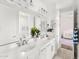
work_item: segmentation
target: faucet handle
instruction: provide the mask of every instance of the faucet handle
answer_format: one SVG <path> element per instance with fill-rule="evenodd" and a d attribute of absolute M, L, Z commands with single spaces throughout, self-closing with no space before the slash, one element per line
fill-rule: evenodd
<path fill-rule="evenodd" d="M 21 45 L 19 41 L 15 44 L 18 44 L 16 45 L 20 47 Z"/>
<path fill-rule="evenodd" d="M 22 41 L 22 45 L 24 45 L 28 43 L 26 42 L 28 41 L 24 40 Z"/>

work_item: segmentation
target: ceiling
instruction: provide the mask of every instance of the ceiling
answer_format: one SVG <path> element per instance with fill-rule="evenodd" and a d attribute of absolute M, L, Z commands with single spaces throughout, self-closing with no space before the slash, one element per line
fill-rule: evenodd
<path fill-rule="evenodd" d="M 73 6 L 73 1 L 75 0 L 33 0 L 35 3 L 35 7 L 36 5 L 37 9 L 35 8 L 33 8 L 37 10 L 41 5 L 42 8 L 42 6 L 46 8 L 47 9 L 49 13 L 47 14 L 50 16 L 57 14 L 56 13 L 56 9 L 61 9 L 62 11 L 65 10 L 65 11 L 72 10 Z M 0 0 L 0 1 L 4 1 L 6 5 L 6 0 Z M 19 0 L 14 0 L 17 1 L 21 1 Z M 11 6 L 11 5 L 10 4 L 10 6 Z M 53 16 L 53 17 L 54 17 L 55 16 Z"/>
<path fill-rule="evenodd" d="M 73 6 L 73 1 L 75 0 L 33 0 L 36 4 L 37 2 L 37 6 L 39 6 L 41 1 L 42 5 L 43 3 L 42 7 L 43 5 L 47 7 L 47 9 L 53 10 L 55 7 L 59 9 L 67 8 L 68 6 L 68 8 Z M 23 1 L 21 0 L 13 0 L 16 1 Z M 5 0 L 0 0 L 1 1 L 7 1 Z M 10 0 L 6 0 L 8 1 Z M 39 3 L 39 4 L 38 5 L 38 3 Z"/>
<path fill-rule="evenodd" d="M 40 0 L 42 4 L 44 4 L 47 8 L 49 12 L 49 16 L 53 17 L 56 17 L 54 15 L 56 14 L 56 10 L 59 9 L 63 12 L 65 11 L 69 11 L 73 9 L 73 1 L 75 0 Z M 52 15 L 53 15 L 54 16 L 52 16 Z"/>
<path fill-rule="evenodd" d="M 72 7 L 74 2 L 73 1 L 75 0 L 39 0 L 47 6 L 50 6 L 51 9 L 53 5 L 56 4 L 56 8 L 63 9 L 63 8 Z"/>

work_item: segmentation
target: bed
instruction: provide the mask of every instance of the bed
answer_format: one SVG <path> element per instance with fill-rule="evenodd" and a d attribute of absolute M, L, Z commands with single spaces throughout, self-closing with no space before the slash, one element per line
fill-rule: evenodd
<path fill-rule="evenodd" d="M 61 47 L 67 49 L 72 50 L 73 46 L 73 41 L 71 40 L 66 40 L 68 39 L 61 38 Z"/>
<path fill-rule="evenodd" d="M 67 49 L 72 50 L 73 48 L 73 43 L 72 36 L 73 38 L 73 33 L 69 31 L 68 33 L 68 31 L 66 32 L 67 31 L 63 32 L 63 35 L 62 33 L 60 41 L 61 43 L 61 47 Z"/>

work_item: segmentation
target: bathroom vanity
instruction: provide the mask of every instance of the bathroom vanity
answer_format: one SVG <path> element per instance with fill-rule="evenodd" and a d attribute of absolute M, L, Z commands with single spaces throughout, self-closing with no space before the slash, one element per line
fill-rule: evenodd
<path fill-rule="evenodd" d="M 20 47 L 16 47 L 11 51 L 10 52 L 6 58 L 4 59 L 52 59 L 56 53 L 57 49 L 57 47 L 55 46 L 57 46 L 55 41 L 57 40 L 55 38 L 47 39 L 49 38 L 44 38 L 42 39 L 37 39 L 37 41 L 30 42 L 27 44 Z"/>

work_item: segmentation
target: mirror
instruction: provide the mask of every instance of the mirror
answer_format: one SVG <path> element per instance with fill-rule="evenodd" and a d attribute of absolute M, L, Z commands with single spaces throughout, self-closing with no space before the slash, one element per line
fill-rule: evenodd
<path fill-rule="evenodd" d="M 36 22 L 34 22 L 36 27 L 41 31 L 41 34 L 45 34 L 46 32 L 47 27 L 46 23 L 47 25 L 47 20 L 43 17 L 38 16 L 34 16 L 34 21 Z"/>
<path fill-rule="evenodd" d="M 19 33 L 28 37 L 29 35 L 30 37 L 30 31 L 33 25 L 33 20 L 32 15 L 25 13 L 21 11 L 19 13 Z"/>

